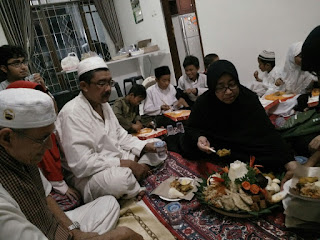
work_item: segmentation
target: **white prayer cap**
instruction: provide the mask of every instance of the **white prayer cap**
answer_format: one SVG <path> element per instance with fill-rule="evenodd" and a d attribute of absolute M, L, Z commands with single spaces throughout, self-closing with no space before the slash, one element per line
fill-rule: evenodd
<path fill-rule="evenodd" d="M 56 115 L 53 102 L 51 98 L 46 94 L 38 90 L 31 89 L 27 88 L 13 88 L 0 91 L 0 126 L 18 129 L 24 129 L 44 127 L 54 123 L 56 119 Z"/>
<path fill-rule="evenodd" d="M 78 77 L 79 77 L 83 74 L 92 70 L 98 69 L 101 68 L 108 68 L 107 64 L 105 62 L 102 58 L 98 57 L 90 57 L 85 59 L 80 62 L 77 69 L 78 71 Z"/>
<path fill-rule="evenodd" d="M 259 55 L 258 58 L 262 60 L 269 61 L 275 61 L 275 53 L 272 51 L 263 50 Z"/>

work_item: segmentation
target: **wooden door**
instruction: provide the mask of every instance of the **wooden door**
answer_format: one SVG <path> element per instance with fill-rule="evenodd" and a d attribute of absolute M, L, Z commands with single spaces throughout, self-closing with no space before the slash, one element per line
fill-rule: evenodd
<path fill-rule="evenodd" d="M 178 11 L 178 14 L 181 15 L 183 14 L 195 12 L 195 9 L 194 4 L 192 0 L 176 0 L 177 7 Z"/>

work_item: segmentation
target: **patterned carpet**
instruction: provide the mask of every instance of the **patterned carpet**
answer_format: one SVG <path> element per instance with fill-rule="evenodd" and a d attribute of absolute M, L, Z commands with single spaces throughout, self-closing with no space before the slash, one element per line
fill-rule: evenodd
<path fill-rule="evenodd" d="M 184 223 L 182 229 L 174 230 L 168 223 L 168 219 L 163 208 L 169 203 L 161 199 L 156 195 L 149 195 L 149 193 L 170 176 L 198 177 L 205 176 L 206 173 L 210 173 L 218 167 L 209 162 L 200 161 L 194 162 L 185 160 L 177 153 L 170 152 L 166 165 L 159 169 L 152 175 L 147 178 L 142 184 L 147 189 L 147 193 L 143 199 L 146 204 L 160 221 L 169 229 L 169 231 L 179 239 L 198 240 L 202 239 L 206 240 L 240 239 L 304 239 L 301 235 L 287 230 L 284 225 L 284 216 L 281 209 L 276 210 L 273 214 L 264 216 L 259 218 L 255 218 L 243 219 L 224 216 L 217 213 L 205 206 L 201 206 L 199 202 L 195 197 L 190 201 L 181 200 L 180 202 L 183 206 L 183 219 Z M 314 236 L 311 238 L 310 236 L 305 239 L 317 239 Z"/>

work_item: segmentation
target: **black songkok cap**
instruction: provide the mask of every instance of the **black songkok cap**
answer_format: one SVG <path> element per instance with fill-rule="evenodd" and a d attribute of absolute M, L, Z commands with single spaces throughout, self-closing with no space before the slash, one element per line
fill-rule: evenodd
<path fill-rule="evenodd" d="M 158 80 L 161 76 L 165 75 L 169 75 L 171 74 L 170 70 L 168 66 L 162 66 L 157 68 L 153 71 L 155 71 L 155 75 Z"/>

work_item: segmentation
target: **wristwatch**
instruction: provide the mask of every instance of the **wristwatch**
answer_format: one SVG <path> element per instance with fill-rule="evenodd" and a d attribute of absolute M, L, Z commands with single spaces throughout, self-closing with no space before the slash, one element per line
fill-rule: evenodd
<path fill-rule="evenodd" d="M 75 229 L 80 229 L 80 225 L 79 222 L 76 221 L 74 222 L 69 226 L 68 227 L 69 230 L 71 231 Z"/>

